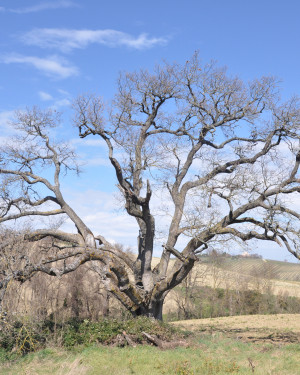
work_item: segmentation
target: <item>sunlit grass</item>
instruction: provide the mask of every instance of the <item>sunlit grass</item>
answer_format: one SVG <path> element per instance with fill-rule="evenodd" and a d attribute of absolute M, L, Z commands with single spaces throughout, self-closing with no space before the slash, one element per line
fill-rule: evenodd
<path fill-rule="evenodd" d="M 80 348 L 70 351 L 55 349 L 47 349 L 17 360 L 13 363 L 2 363 L 0 374 L 6 375 L 38 375 L 42 374 L 63 375 L 125 375 L 129 374 L 150 375 L 162 374 L 169 375 L 186 375 L 243 374 L 253 374 L 250 362 L 255 366 L 254 370 L 256 375 L 299 375 L 300 361 L 300 348 L 298 344 L 294 344 L 282 346 L 260 343 L 244 343 L 234 339 L 229 339 L 220 334 L 213 336 L 203 335 L 194 340 L 188 348 L 179 348 L 172 350 L 162 351 L 152 346 L 139 346 L 135 348 L 98 347 Z"/>

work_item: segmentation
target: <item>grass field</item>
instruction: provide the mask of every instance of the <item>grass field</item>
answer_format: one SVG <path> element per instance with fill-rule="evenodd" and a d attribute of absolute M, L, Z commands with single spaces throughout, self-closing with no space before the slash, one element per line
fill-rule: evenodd
<path fill-rule="evenodd" d="M 299 375 L 300 361 L 299 356 L 300 352 L 299 345 L 291 344 L 280 347 L 273 345 L 246 343 L 226 338 L 220 334 L 213 337 L 208 336 L 200 338 L 197 343 L 186 349 L 181 348 L 163 351 L 151 346 L 134 348 L 120 348 L 94 347 L 81 350 L 76 353 L 72 353 L 55 349 L 48 349 L 27 357 L 12 364 L 4 364 L 0 367 L 2 375 L 97 375 L 125 375 L 129 374 L 150 375 L 190 375 L 239 374 L 244 375 L 253 373 L 251 366 L 255 366 L 255 374 L 262 375 Z"/>
<path fill-rule="evenodd" d="M 171 323 L 174 325 L 195 332 L 206 332 L 211 334 L 222 333 L 227 337 L 240 340 L 244 342 L 275 343 L 281 345 L 289 343 L 300 343 L 300 314 L 280 314 L 276 315 L 254 315 L 236 316 L 207 319 L 202 319 L 188 320 Z"/>
<path fill-rule="evenodd" d="M 233 257 L 225 257 L 220 266 L 224 270 L 236 272 L 251 275 L 255 269 L 260 270 L 264 270 L 269 271 L 270 275 L 275 279 L 287 281 L 300 281 L 300 264 L 296 263 L 292 263 L 280 261 L 261 259 L 242 257 L 237 258 Z"/>
<path fill-rule="evenodd" d="M 191 331 L 200 330 L 203 328 L 207 328 L 213 327 L 217 329 L 247 330 L 255 330 L 263 329 L 271 331 L 273 330 L 277 331 L 286 332 L 291 331 L 300 335 L 300 314 L 278 314 L 276 315 L 255 315 L 235 316 L 215 318 L 187 320 L 182 321 L 172 322 L 173 325 L 178 326 Z"/>
<path fill-rule="evenodd" d="M 153 346 L 142 346 L 121 348 L 104 346 L 76 347 L 69 351 L 61 348 L 48 348 L 8 362 L 0 351 L 0 375 L 7 375 L 125 375 L 129 374 L 150 375 L 224 375 L 228 374 L 281 375 L 300 375 L 300 314 L 287 314 L 283 315 L 254 315 L 172 322 L 191 333 L 187 338 L 190 347 L 163 351 Z M 296 280 L 300 273 L 300 265 L 283 262 L 266 261 L 259 259 L 235 259 L 230 258 L 218 265 L 203 261 L 198 262 L 191 276 L 196 278 L 197 284 L 217 288 L 232 289 L 243 288 L 270 287 L 274 294 L 286 293 L 292 296 L 300 297 L 300 282 Z M 167 300 L 165 309 L 175 310 L 171 292 Z M 270 271 L 266 277 L 265 269 Z M 257 271 L 253 277 L 253 270 Z"/>
<path fill-rule="evenodd" d="M 197 321 L 183 321 L 175 323 L 195 332 L 188 337 L 189 347 L 163 351 L 153 346 L 139 346 L 135 348 L 98 347 L 78 348 L 71 351 L 60 350 L 56 348 L 49 348 L 9 363 L 2 362 L 0 371 L 1 375 L 38 375 L 42 374 L 61 375 L 125 375 L 129 374 L 150 375 L 162 374 L 169 375 L 224 375 L 228 374 L 287 375 L 300 375 L 300 347 L 299 343 L 300 325 L 300 315 L 288 316 L 277 315 L 275 320 L 273 316 L 246 316 L 212 319 Z M 280 341 L 273 340 L 266 341 L 262 336 L 252 340 L 247 340 L 243 333 L 248 333 L 252 338 L 255 331 L 273 336 L 281 334 L 289 337 L 288 332 L 294 333 L 293 337 Z"/>
<path fill-rule="evenodd" d="M 192 280 L 194 277 L 196 281 L 195 285 L 235 290 L 243 290 L 248 289 L 257 290 L 263 294 L 267 292 L 276 295 L 285 295 L 300 298 L 300 281 L 296 281 L 300 279 L 300 264 L 260 259 L 226 257 L 218 264 L 214 264 L 209 257 L 201 257 L 199 262 L 197 263 L 192 272 Z M 174 311 L 174 298 L 172 292 L 167 297 L 164 309 L 165 313 Z M 155 258 L 154 264 L 157 262 Z"/>

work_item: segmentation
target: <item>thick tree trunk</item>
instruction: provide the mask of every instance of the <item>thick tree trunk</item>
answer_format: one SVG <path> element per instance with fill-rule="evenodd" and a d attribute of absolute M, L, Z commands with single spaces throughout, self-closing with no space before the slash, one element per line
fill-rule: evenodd
<path fill-rule="evenodd" d="M 145 307 L 142 307 L 135 311 L 135 316 L 144 316 L 152 318 L 159 320 L 162 320 L 163 318 L 162 312 L 163 310 L 163 306 L 164 300 L 159 300 L 161 301 L 154 301 L 150 302 L 149 306 Z"/>

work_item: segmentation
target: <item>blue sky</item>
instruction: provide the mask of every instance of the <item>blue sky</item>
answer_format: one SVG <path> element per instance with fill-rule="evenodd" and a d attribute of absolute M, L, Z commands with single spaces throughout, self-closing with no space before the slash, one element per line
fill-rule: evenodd
<path fill-rule="evenodd" d="M 9 134 L 7 123 L 14 110 L 34 105 L 43 107 L 52 106 L 65 113 L 61 136 L 71 139 L 86 163 L 85 172 L 80 179 L 68 178 L 65 183 L 65 192 L 89 223 L 102 224 L 104 236 L 110 219 L 120 227 L 119 233 L 109 231 L 109 237 L 135 246 L 135 224 L 128 219 L 125 225 L 122 213 L 115 211 L 118 204 L 111 202 L 115 183 L 111 169 L 107 165 L 104 149 L 95 139 L 81 145 L 77 142 L 75 130 L 70 126 L 70 103 L 79 93 L 97 93 L 108 99 L 112 97 L 115 91 L 118 72 L 152 67 L 163 60 L 185 62 L 197 49 L 203 61 L 217 60 L 219 64 L 228 66 L 230 72 L 248 80 L 264 75 L 274 75 L 282 80 L 282 96 L 287 97 L 300 92 L 299 46 L 300 42 L 300 1 L 258 0 L 246 1 L 236 0 L 220 1 L 188 0 L 184 1 L 154 0 L 147 2 L 136 1 L 56 0 L 49 1 L 37 0 L 0 0 L 0 96 L 0 117 L 1 137 Z M 271 245 L 262 254 L 268 258 L 292 260 L 285 251 Z M 80 203 L 88 195 L 92 200 L 84 206 Z"/>

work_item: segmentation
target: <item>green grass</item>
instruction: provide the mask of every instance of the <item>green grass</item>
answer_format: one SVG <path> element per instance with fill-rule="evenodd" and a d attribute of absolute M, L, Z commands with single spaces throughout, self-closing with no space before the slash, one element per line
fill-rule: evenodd
<path fill-rule="evenodd" d="M 215 334 L 214 337 L 207 335 L 200 336 L 193 341 L 190 347 L 163 351 L 151 346 L 139 346 L 135 348 L 123 348 L 96 346 L 86 348 L 78 347 L 71 351 L 61 350 L 56 348 L 43 350 L 9 362 L 2 359 L 0 370 L 1 375 L 38 375 L 42 374 L 61 375 L 125 375 L 129 374 L 150 375 L 199 375 L 253 374 L 248 357 L 255 366 L 254 375 L 299 375 L 300 361 L 300 348 L 298 344 L 279 346 L 265 344 L 243 343 L 237 340 L 226 338 L 220 334 Z"/>

